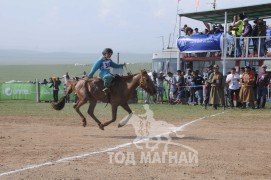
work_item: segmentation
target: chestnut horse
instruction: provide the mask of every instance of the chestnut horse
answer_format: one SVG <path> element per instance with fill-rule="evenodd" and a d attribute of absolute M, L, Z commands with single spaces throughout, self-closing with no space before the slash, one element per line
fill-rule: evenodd
<path fill-rule="evenodd" d="M 131 118 L 132 112 L 128 104 L 128 100 L 130 99 L 132 94 L 135 89 L 139 86 L 145 90 L 145 91 L 151 95 L 153 95 L 156 93 L 156 89 L 151 79 L 145 70 L 142 70 L 138 73 L 133 75 L 125 76 L 119 76 L 112 81 L 112 86 L 111 86 L 109 95 L 105 95 L 102 90 L 104 87 L 103 82 L 101 78 L 97 77 L 87 80 L 79 80 L 81 81 L 69 80 L 67 83 L 67 89 L 65 93 L 66 95 L 62 97 L 58 103 L 51 103 L 52 107 L 56 110 L 60 110 L 64 108 L 65 103 L 65 99 L 67 95 L 74 91 L 78 98 L 77 102 L 74 106 L 74 108 L 79 115 L 82 119 L 83 125 L 85 127 L 87 122 L 85 116 L 80 112 L 79 108 L 86 103 L 89 102 L 88 114 L 95 120 L 98 125 L 100 129 L 104 130 L 104 127 L 110 124 L 116 120 L 117 116 L 117 110 L 118 106 L 120 106 L 129 113 Z M 112 120 L 109 121 L 102 124 L 97 118 L 94 114 L 94 110 L 98 100 L 100 101 L 111 104 L 112 112 Z M 127 123 L 129 119 L 127 119 L 126 122 L 119 123 L 119 127 L 123 126 Z"/>

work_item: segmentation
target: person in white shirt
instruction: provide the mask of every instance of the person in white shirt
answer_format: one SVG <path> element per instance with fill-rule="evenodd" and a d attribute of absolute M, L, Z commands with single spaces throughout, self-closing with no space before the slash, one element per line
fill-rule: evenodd
<path fill-rule="evenodd" d="M 227 84 L 228 82 L 229 88 L 229 95 L 230 103 L 230 107 L 234 107 L 233 101 L 234 99 L 234 93 L 236 98 L 237 103 L 237 107 L 240 106 L 240 103 L 238 99 L 239 98 L 240 86 L 239 82 L 240 78 L 240 76 L 237 72 L 236 74 L 236 70 L 237 69 L 233 68 L 231 69 L 231 73 L 227 75 L 226 82 Z"/>
<path fill-rule="evenodd" d="M 173 73 L 169 72 L 168 72 L 166 77 L 165 78 L 166 82 L 167 80 L 168 86 L 168 101 L 171 105 L 175 99 L 174 96 L 174 94 L 177 90 L 176 81 L 177 83 L 175 76 L 174 78 Z"/>
<path fill-rule="evenodd" d="M 157 92 L 157 96 L 156 100 L 158 104 L 159 103 L 161 102 L 163 104 L 164 88 L 164 83 L 165 77 L 162 71 L 161 71 L 157 77 L 156 80 Z"/>
<path fill-rule="evenodd" d="M 67 81 L 70 80 L 70 77 L 67 71 L 65 75 L 64 74 L 62 78 L 64 78 L 64 92 L 66 92 L 67 86 Z M 70 95 L 68 94 L 67 93 L 66 99 L 66 103 L 69 103 L 70 99 Z"/>

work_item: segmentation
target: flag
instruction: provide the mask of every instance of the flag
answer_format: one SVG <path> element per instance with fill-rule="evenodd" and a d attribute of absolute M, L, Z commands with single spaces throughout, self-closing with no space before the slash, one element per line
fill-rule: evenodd
<path fill-rule="evenodd" d="M 198 10 L 199 6 L 199 0 L 196 0 L 196 10 Z"/>

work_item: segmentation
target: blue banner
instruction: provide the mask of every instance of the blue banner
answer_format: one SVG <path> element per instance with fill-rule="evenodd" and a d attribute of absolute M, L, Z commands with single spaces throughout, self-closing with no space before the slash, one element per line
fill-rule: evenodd
<path fill-rule="evenodd" d="M 177 46 L 180 51 L 180 52 L 187 53 L 213 52 L 217 51 L 221 51 L 222 42 L 223 34 L 221 33 L 217 33 L 219 34 L 200 35 L 184 36 L 180 36 L 177 40 Z"/>

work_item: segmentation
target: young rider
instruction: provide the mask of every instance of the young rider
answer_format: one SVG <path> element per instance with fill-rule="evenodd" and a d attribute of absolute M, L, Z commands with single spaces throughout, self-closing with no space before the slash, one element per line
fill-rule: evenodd
<path fill-rule="evenodd" d="M 112 53 L 113 55 L 113 50 L 109 48 L 105 48 L 102 53 L 103 56 L 95 62 L 89 74 L 88 73 L 88 78 L 93 78 L 94 73 L 99 69 L 100 69 L 100 71 L 99 76 L 103 79 L 104 83 L 104 88 L 103 90 L 106 95 L 110 92 L 111 82 L 113 80 L 113 76 L 110 72 L 110 67 L 117 68 L 124 68 L 122 67 L 126 64 L 118 64 L 112 61 L 111 59 Z"/>

